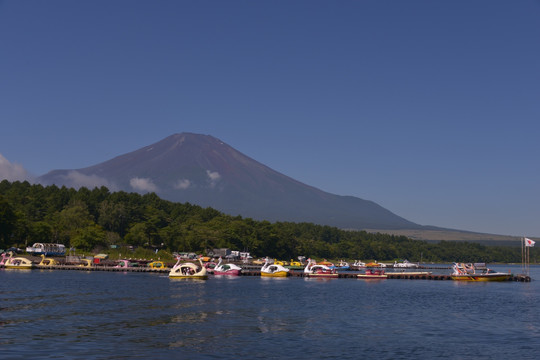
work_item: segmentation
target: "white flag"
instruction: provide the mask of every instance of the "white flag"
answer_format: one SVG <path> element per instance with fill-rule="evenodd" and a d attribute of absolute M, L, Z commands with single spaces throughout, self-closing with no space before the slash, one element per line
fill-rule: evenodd
<path fill-rule="evenodd" d="M 528 238 L 525 238 L 525 246 L 530 247 L 534 247 L 535 243 L 536 242 Z"/>

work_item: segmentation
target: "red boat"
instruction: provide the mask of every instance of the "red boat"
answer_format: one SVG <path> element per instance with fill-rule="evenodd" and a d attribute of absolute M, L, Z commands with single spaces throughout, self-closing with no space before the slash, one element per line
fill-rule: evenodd
<path fill-rule="evenodd" d="M 358 274 L 357 276 L 358 278 L 369 279 L 386 279 L 387 275 L 385 274 L 385 270 L 377 269 L 367 269 L 365 273 L 366 274 Z"/>

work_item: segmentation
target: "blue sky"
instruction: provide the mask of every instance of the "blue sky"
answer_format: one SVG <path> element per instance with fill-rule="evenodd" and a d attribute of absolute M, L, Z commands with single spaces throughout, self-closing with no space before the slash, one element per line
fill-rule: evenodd
<path fill-rule="evenodd" d="M 0 3 L 0 175 L 13 178 L 25 171 L 38 176 L 54 169 L 72 169 L 93 165 L 158 141 L 174 133 L 191 132 L 212 135 L 258 161 L 297 180 L 332 193 L 369 199 L 415 223 L 497 234 L 540 236 L 540 1 L 464 1 L 318 1 L 314 0 L 280 1 L 23 1 L 5 0 Z"/>

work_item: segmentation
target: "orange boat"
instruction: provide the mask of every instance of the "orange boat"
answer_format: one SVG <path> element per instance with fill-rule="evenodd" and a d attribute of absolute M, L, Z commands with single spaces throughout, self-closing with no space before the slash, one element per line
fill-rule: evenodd
<path fill-rule="evenodd" d="M 376 262 L 371 262 L 366 264 L 365 266 L 368 267 L 386 267 L 386 264 L 380 263 L 379 263 L 375 261 Z"/>

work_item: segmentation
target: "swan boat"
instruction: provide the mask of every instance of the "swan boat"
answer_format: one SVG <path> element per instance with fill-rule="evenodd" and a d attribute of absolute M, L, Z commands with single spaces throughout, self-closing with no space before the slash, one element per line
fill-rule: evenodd
<path fill-rule="evenodd" d="M 351 269 L 354 270 L 359 270 L 365 268 L 366 268 L 366 263 L 365 263 L 360 260 L 356 260 L 351 266 Z"/>
<path fill-rule="evenodd" d="M 132 262 L 128 259 L 121 259 L 116 261 L 118 262 L 116 266 L 113 267 L 117 268 L 121 268 L 136 267 L 138 266 L 138 263 L 134 262 Z"/>
<path fill-rule="evenodd" d="M 93 266 L 93 264 L 92 260 L 84 258 L 82 259 L 80 259 L 80 265 L 79 263 L 78 267 L 87 267 L 89 268 Z M 119 266 L 114 266 L 117 267 Z"/>
<path fill-rule="evenodd" d="M 13 253 L 9 253 L 9 257 L 5 258 L 4 265 L 5 269 L 32 269 L 33 265 L 32 261 L 26 258 L 22 257 L 13 257 Z"/>
<path fill-rule="evenodd" d="M 148 267 L 152 269 L 166 269 L 167 267 L 163 261 L 153 261 L 149 263 L 148 262 L 147 267 Z"/>
<path fill-rule="evenodd" d="M 59 265 L 58 261 L 52 258 L 48 258 L 43 254 L 40 255 L 42 259 L 38 266 L 52 266 Z"/>
<path fill-rule="evenodd" d="M 493 270 L 486 268 L 484 270 L 478 271 L 473 264 L 458 263 L 454 263 L 452 267 L 453 271 L 451 275 L 452 280 L 463 281 L 506 281 L 510 279 L 512 275 L 511 273 L 505 273 L 497 272 Z"/>
<path fill-rule="evenodd" d="M 170 271 L 168 276 L 171 278 L 190 279 L 200 279 L 205 280 L 208 278 L 207 271 L 203 264 L 201 259 L 199 258 L 200 267 L 192 263 L 181 263 L 181 257 L 177 257 L 177 262 Z"/>
<path fill-rule="evenodd" d="M 350 270 L 351 268 L 349 263 L 345 261 L 341 260 L 340 260 L 339 264 L 336 266 L 337 270 Z"/>
<path fill-rule="evenodd" d="M 4 252 L 0 254 L 1 259 L 0 262 L 0 267 L 3 267 L 7 261 L 10 257 L 9 255 L 8 257 L 8 253 Z"/>
<path fill-rule="evenodd" d="M 208 274 L 213 274 L 214 272 L 214 270 L 217 265 L 216 263 L 212 261 L 207 261 L 209 262 L 204 262 L 204 266 L 206 269 Z"/>
<path fill-rule="evenodd" d="M 217 264 L 214 268 L 213 271 L 214 275 L 222 275 L 237 276 L 241 275 L 242 268 L 236 265 L 231 263 L 222 265 L 222 258 L 220 257 Z"/>
<path fill-rule="evenodd" d="M 387 275 L 385 274 L 385 270 L 379 269 L 367 269 L 364 274 L 358 274 L 357 277 L 361 279 L 387 279 Z"/>
<path fill-rule="evenodd" d="M 404 260 L 404 261 L 399 263 L 396 261 L 393 265 L 394 268 L 417 268 L 419 267 L 418 264 L 415 264 L 408 261 L 409 260 Z"/>
<path fill-rule="evenodd" d="M 291 260 L 289 263 L 290 264 L 285 266 L 285 267 L 291 270 L 300 270 L 304 269 L 304 267 L 300 261 L 296 261 L 292 259 Z"/>
<path fill-rule="evenodd" d="M 312 259 L 308 259 L 308 262 L 304 270 L 304 276 L 308 277 L 331 278 L 335 278 L 339 277 L 337 270 L 326 265 L 318 264 L 314 261 Z"/>
<path fill-rule="evenodd" d="M 289 274 L 289 269 L 288 269 L 281 265 L 275 264 L 270 264 L 268 258 L 266 258 L 264 264 L 261 269 L 261 277 L 287 277 Z"/>

